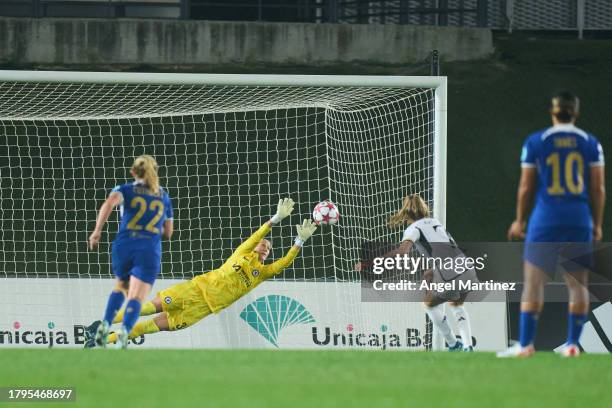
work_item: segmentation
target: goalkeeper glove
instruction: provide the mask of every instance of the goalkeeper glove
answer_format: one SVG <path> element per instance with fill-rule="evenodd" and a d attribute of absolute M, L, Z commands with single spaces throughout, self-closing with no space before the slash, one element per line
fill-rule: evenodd
<path fill-rule="evenodd" d="M 271 219 L 272 224 L 277 224 L 283 219 L 287 217 L 292 213 L 294 206 L 294 201 L 290 198 L 285 198 L 278 201 L 277 212 Z"/>
<path fill-rule="evenodd" d="M 295 245 L 302 246 L 313 234 L 316 230 L 317 226 L 309 219 L 304 220 L 302 225 L 296 225 L 297 235 L 295 239 Z"/>

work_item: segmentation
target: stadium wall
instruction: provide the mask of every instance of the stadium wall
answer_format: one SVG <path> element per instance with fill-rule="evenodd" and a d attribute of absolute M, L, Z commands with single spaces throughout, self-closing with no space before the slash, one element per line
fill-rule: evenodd
<path fill-rule="evenodd" d="M 52 18 L 38 19 L 16 18 L 0 18 L 0 64 L 17 66 L 42 64 L 63 65 L 127 65 L 142 66 L 213 65 L 239 63 L 285 64 L 326 64 L 356 62 L 374 62 L 380 64 L 403 64 L 423 61 L 432 49 L 438 49 L 447 61 L 460 61 L 481 59 L 491 55 L 494 49 L 491 30 L 478 28 L 444 27 L 421 27 L 398 25 L 357 25 L 193 21 L 118 19 L 82 19 Z"/>
<path fill-rule="evenodd" d="M 285 282 L 267 281 L 220 313 L 208 317 L 191 327 L 176 333 L 161 333 L 143 336 L 132 341 L 132 347 L 146 348 L 299 349 L 424 350 L 426 341 L 425 314 L 419 302 L 360 302 L 361 286 L 357 283 Z M 104 309 L 108 294 L 115 282 L 111 279 L 0 279 L 0 304 L 3 310 L 0 320 L 0 349 L 10 347 L 84 347 L 84 328 L 99 317 Z M 472 320 L 473 334 L 478 350 L 498 350 L 506 346 L 506 306 L 504 301 L 466 304 Z M 160 290 L 182 281 L 166 279 L 156 281 L 155 290 Z M 170 304 L 174 300 L 167 297 L 162 300 Z"/>

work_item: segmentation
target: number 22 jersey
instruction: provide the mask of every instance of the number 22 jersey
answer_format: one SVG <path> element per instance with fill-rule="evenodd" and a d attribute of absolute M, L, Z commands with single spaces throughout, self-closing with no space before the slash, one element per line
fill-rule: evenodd
<path fill-rule="evenodd" d="M 151 243 L 160 244 L 163 225 L 166 220 L 173 218 L 173 207 L 168 193 L 160 187 L 159 191 L 155 193 L 149 190 L 149 187 L 140 182 L 134 182 L 117 186 L 111 191 L 121 193 L 123 200 L 120 209 L 121 219 L 119 231 L 114 242 L 135 239 L 148 239 Z"/>

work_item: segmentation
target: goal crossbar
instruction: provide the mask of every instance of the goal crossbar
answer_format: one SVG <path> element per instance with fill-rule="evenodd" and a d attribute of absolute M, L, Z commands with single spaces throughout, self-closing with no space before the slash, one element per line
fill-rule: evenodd
<path fill-rule="evenodd" d="M 7 82 L 69 83 L 106 84 L 175 85 L 183 85 L 256 86 L 285 86 L 312 87 L 316 86 L 333 87 L 355 86 L 360 87 L 391 87 L 442 88 L 446 86 L 447 77 L 439 76 L 374 76 L 352 75 L 293 75 L 259 74 L 250 75 L 238 74 L 203 74 L 181 73 L 85 72 L 0 70 L 0 81 Z"/>

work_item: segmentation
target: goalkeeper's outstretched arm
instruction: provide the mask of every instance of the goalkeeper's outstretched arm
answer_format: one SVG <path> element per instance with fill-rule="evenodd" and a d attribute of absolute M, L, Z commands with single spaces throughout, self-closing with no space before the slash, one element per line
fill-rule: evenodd
<path fill-rule="evenodd" d="M 303 244 L 311 237 L 316 230 L 317 227 L 312 220 L 307 219 L 300 225 L 296 225 L 297 236 L 292 247 L 285 256 L 266 266 L 264 273 L 268 277 L 279 274 L 293 262 Z"/>
<path fill-rule="evenodd" d="M 271 226 L 278 223 L 291 214 L 294 208 L 294 201 L 290 198 L 286 198 L 279 200 L 277 207 L 277 211 L 275 215 L 271 217 L 271 219 L 265 223 L 254 233 L 236 249 L 236 253 L 248 253 L 254 250 L 255 246 L 269 233 Z"/>

